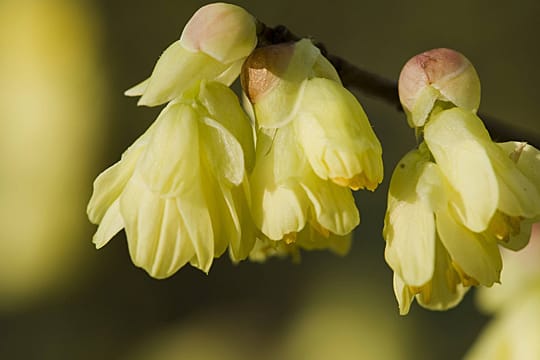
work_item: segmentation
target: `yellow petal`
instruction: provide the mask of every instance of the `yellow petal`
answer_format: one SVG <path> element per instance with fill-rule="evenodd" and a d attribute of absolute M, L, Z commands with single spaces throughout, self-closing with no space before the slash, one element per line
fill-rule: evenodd
<path fill-rule="evenodd" d="M 440 211 L 436 213 L 436 224 L 438 233 L 441 240 L 454 262 L 468 275 L 474 278 L 481 284 L 486 286 L 490 286 L 494 283 L 499 281 L 502 265 L 502 261 L 497 243 L 469 230 L 465 227 L 457 222 L 448 211 Z"/>
<path fill-rule="evenodd" d="M 521 150 L 516 163 L 511 158 L 511 152 L 505 151 L 499 146 L 493 144 L 490 153 L 490 157 L 498 177 L 500 192 L 500 198 L 498 208 L 504 213 L 511 216 L 527 218 L 534 218 L 540 216 L 540 169 L 540 160 L 539 151 L 530 146 L 525 147 Z M 533 169 L 531 172 L 538 171 L 538 175 L 532 174 L 528 177 L 526 168 Z M 521 171 L 520 166 L 524 168 L 525 172 Z"/>
<path fill-rule="evenodd" d="M 393 286 L 395 295 L 398 302 L 400 315 L 407 315 L 410 309 L 410 306 L 414 298 L 414 294 L 410 290 L 409 288 L 398 275 L 394 272 L 393 281 Z"/>
<path fill-rule="evenodd" d="M 301 184 L 314 209 L 315 215 L 317 222 L 332 233 L 339 235 L 345 235 L 351 232 L 360 222 L 359 214 L 355 204 L 354 199 L 350 190 L 336 185 L 329 181 L 325 181 L 318 178 L 315 174 L 311 172 L 304 177 Z"/>
<path fill-rule="evenodd" d="M 193 249 L 179 220 L 180 216 L 174 199 L 163 199 L 158 194 L 151 192 L 138 174 L 134 174 L 120 200 L 120 209 L 125 222 L 126 233 L 128 240 L 130 254 L 134 264 L 144 269 L 152 276 L 158 278 L 164 278 L 171 275 L 195 255 Z"/>
<path fill-rule="evenodd" d="M 280 240 L 287 234 L 300 231 L 306 223 L 306 217 L 309 201 L 299 182 L 304 173 L 305 165 L 301 152 L 297 149 L 293 130 L 290 124 L 282 128 L 269 132 L 262 130 L 258 132 L 257 154 L 255 167 L 250 178 L 251 189 L 252 211 L 255 224 L 267 236 L 273 240 Z"/>
<path fill-rule="evenodd" d="M 359 180 L 354 188 L 367 188 L 373 190 L 383 179 L 382 148 L 372 129 L 362 108 L 353 95 L 335 81 L 321 78 L 307 80 L 298 115 L 294 123 L 298 139 L 315 173 L 323 179 L 333 179 L 339 184 L 344 179 Z"/>
<path fill-rule="evenodd" d="M 307 209 L 309 205 L 309 201 L 299 183 L 295 181 L 290 181 L 279 184 L 264 184 L 260 178 L 252 178 L 252 187 L 257 190 L 252 190 L 252 212 L 255 223 L 262 232 L 272 240 L 280 240 L 286 235 L 298 232 L 304 228 L 306 221 Z"/>
<path fill-rule="evenodd" d="M 249 190 L 249 186 L 245 178 L 241 186 L 232 188 L 230 193 L 223 191 L 224 196 L 231 219 L 231 221 L 227 221 L 226 225 L 230 230 L 231 235 L 227 237 L 230 241 L 229 254 L 234 263 L 246 258 L 251 251 L 255 243 L 256 234 L 248 202 Z"/>
<path fill-rule="evenodd" d="M 410 109 L 405 109 L 409 126 L 414 128 L 415 127 L 420 127 L 424 126 L 430 114 L 433 109 L 434 105 L 437 100 L 441 95 L 438 90 L 431 86 L 427 86 L 419 92 L 412 107 Z"/>
<path fill-rule="evenodd" d="M 107 210 L 99 225 L 98 229 L 93 237 L 93 242 L 98 250 L 99 249 L 104 246 L 120 231 L 124 228 L 124 224 L 123 219 L 120 212 L 119 204 L 119 200 L 117 199 L 110 206 Z"/>
<path fill-rule="evenodd" d="M 146 134 L 140 138 L 129 148 L 124 153 L 121 160 L 100 174 L 94 182 L 94 188 L 92 196 L 87 207 L 87 213 L 90 221 L 96 224 L 100 223 L 111 205 L 117 200 L 124 188 L 127 182 L 132 175 L 135 165 L 146 145 Z"/>
<path fill-rule="evenodd" d="M 441 311 L 449 309 L 454 307 L 460 303 L 463 297 L 468 290 L 468 287 L 464 287 L 460 282 L 459 276 L 452 266 L 450 257 L 439 240 L 437 238 L 435 249 L 436 258 L 435 267 L 432 279 L 425 289 L 417 295 L 417 300 L 420 305 L 428 309 Z"/>
<path fill-rule="evenodd" d="M 215 175 L 219 181 L 228 181 L 234 185 L 239 185 L 244 177 L 244 160 L 242 147 L 233 135 L 223 126 L 220 123 L 209 118 L 203 118 L 203 125 L 200 126 L 200 135 L 201 149 L 211 170 Z"/>
<path fill-rule="evenodd" d="M 408 153 L 397 165 L 392 176 L 388 198 L 388 206 L 383 233 L 386 242 L 385 259 L 394 271 L 406 284 L 414 286 L 422 286 L 432 278 L 435 264 L 435 225 L 433 211 L 428 202 L 421 199 L 417 192 L 417 185 L 428 163 L 422 154 L 416 150 Z"/>
<path fill-rule="evenodd" d="M 156 121 L 155 126 L 150 136 L 147 148 L 137 164 L 137 169 L 141 174 L 151 191 L 157 192 L 162 195 L 174 196 L 189 188 L 199 175 L 200 158 L 199 153 L 199 130 L 198 117 L 191 106 L 171 103 L 162 112 Z"/>
<path fill-rule="evenodd" d="M 189 263 L 208 274 L 215 254 L 215 238 L 211 216 L 209 209 L 212 205 L 212 200 L 208 198 L 208 193 L 205 189 L 201 187 L 201 183 L 197 182 L 191 188 L 176 199 L 178 210 L 195 251 L 195 256 Z"/>
<path fill-rule="evenodd" d="M 334 67 L 326 57 L 320 54 L 313 65 L 312 73 L 310 78 L 317 77 L 329 79 L 341 84 L 341 80 L 338 73 Z"/>
<path fill-rule="evenodd" d="M 216 82 L 202 82 L 198 99 L 208 112 L 211 118 L 218 122 L 232 134 L 237 141 L 241 144 L 244 156 L 246 168 L 250 171 L 253 167 L 254 159 L 254 142 L 252 124 L 240 105 L 238 98 L 233 91 L 224 85 Z"/>
<path fill-rule="evenodd" d="M 298 146 L 292 126 L 290 124 L 281 128 L 268 130 L 262 129 L 257 134 L 256 160 L 253 172 L 252 177 L 256 176 L 264 179 L 267 181 L 278 184 L 289 179 L 294 178 L 298 179 L 302 177 L 308 164 L 301 150 Z"/>
<path fill-rule="evenodd" d="M 516 161 L 517 166 L 522 173 L 535 184 L 538 189 L 540 189 L 540 151 L 534 147 L 530 145 L 519 142 L 508 142 L 510 143 L 497 144 L 504 149 L 506 153 L 510 155 L 514 152 L 517 158 Z"/>
<path fill-rule="evenodd" d="M 432 117 L 425 126 L 425 141 L 444 175 L 455 192 L 450 200 L 461 220 L 471 231 L 480 232 L 485 230 L 498 205 L 499 199 L 499 188 L 496 175 L 487 152 L 486 146 L 491 140 L 481 121 L 473 114 L 457 108 L 443 111 Z"/>
<path fill-rule="evenodd" d="M 143 95 L 147 88 L 150 80 L 150 78 L 147 79 L 130 88 L 124 92 L 124 95 L 132 97 L 140 96 Z"/>
<path fill-rule="evenodd" d="M 230 67 L 230 65 L 224 64 L 201 52 L 190 51 L 183 47 L 180 41 L 176 41 L 166 49 L 157 62 L 143 94 L 138 103 L 140 105 L 153 106 L 162 104 L 179 96 L 185 91 L 193 86 L 202 80 L 214 80 Z M 137 85 L 134 89 L 128 92 L 135 94 L 140 92 L 141 88 Z"/>

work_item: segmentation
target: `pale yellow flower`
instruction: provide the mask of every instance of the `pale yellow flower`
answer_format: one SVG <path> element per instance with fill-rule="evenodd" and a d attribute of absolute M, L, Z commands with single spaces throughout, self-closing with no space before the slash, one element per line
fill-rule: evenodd
<path fill-rule="evenodd" d="M 382 149 L 361 106 L 351 93 L 342 86 L 336 71 L 310 40 L 305 39 L 293 44 L 286 44 L 257 49 L 247 60 L 242 75 L 243 87 L 253 106 L 253 113 L 258 126 L 267 129 L 281 128 L 290 123 L 294 128 L 297 140 L 315 174 L 322 179 L 328 179 L 342 186 L 347 186 L 355 190 L 363 188 L 374 190 L 383 178 Z"/>
<path fill-rule="evenodd" d="M 497 280 L 500 272 L 501 264 L 496 242 L 489 241 L 478 234 L 471 232 L 458 222 L 448 211 L 451 193 L 438 166 L 430 160 L 429 152 L 423 145 L 420 150 L 413 150 L 401 160 L 395 170 L 391 180 L 383 235 L 386 241 L 385 259 L 394 271 L 394 289 L 400 308 L 400 314 L 407 314 L 411 303 L 414 298 L 424 307 L 435 310 L 445 310 L 458 304 L 469 286 L 480 282 L 490 284 Z"/>
<path fill-rule="evenodd" d="M 402 313 L 406 313 L 415 294 L 420 304 L 431 309 L 445 309 L 457 304 L 464 292 L 463 287 L 474 285 L 490 286 L 499 280 L 502 264 L 498 244 L 517 251 L 527 244 L 531 223 L 540 217 L 540 198 L 538 168 L 539 163 L 538 150 L 526 145 L 513 143 L 494 144 L 477 116 L 458 107 L 432 115 L 425 126 L 425 143 L 402 159 L 395 170 L 391 181 L 383 235 L 387 242 L 385 257 L 395 273 L 395 288 Z"/>
<path fill-rule="evenodd" d="M 139 105 L 153 106 L 165 103 L 179 96 L 188 89 L 194 86 L 201 80 L 218 81 L 229 86 L 239 75 L 243 61 L 252 51 L 257 44 L 256 19 L 239 6 L 225 3 L 213 3 L 201 7 L 192 17 L 186 25 L 179 40 L 170 45 L 161 56 L 157 62 L 150 78 L 130 89 L 125 94 L 129 96 L 140 96 Z"/>
<path fill-rule="evenodd" d="M 517 244 L 509 243 L 512 239 L 509 235 L 513 232 L 519 232 L 519 222 L 523 219 L 533 219 L 540 216 L 540 204 L 539 177 L 535 178 L 520 170 L 520 162 L 512 159 L 511 154 L 513 150 L 504 152 L 502 148 L 492 141 L 481 120 L 473 113 L 454 107 L 432 116 L 425 126 L 425 140 L 436 163 L 438 164 L 456 195 L 451 208 L 463 224 L 472 231 L 492 234 L 505 246 L 508 242 L 510 247 L 517 248 L 523 247 L 526 243 Z M 528 157 L 524 156 L 522 164 Z"/>
<path fill-rule="evenodd" d="M 458 304 L 468 287 L 478 285 L 490 286 L 499 281 L 502 263 L 498 244 L 517 251 L 527 244 L 531 223 L 540 217 L 540 177 L 538 150 L 520 143 L 495 144 L 476 113 L 480 97 L 480 84 L 474 68 L 463 55 L 448 49 L 436 49 L 416 56 L 408 62 L 401 73 L 399 87 L 400 97 L 410 124 L 424 140 L 417 150 L 413 150 L 402 159 L 395 170 L 391 181 L 383 234 L 386 241 L 385 259 L 394 271 L 394 288 L 402 314 L 406 314 L 412 301 L 415 297 L 421 305 L 430 309 L 443 310 Z"/>
<path fill-rule="evenodd" d="M 275 130 L 271 130 L 269 134 L 263 130 L 258 132 L 257 151 L 255 166 L 250 178 L 253 220 L 265 236 L 274 241 L 281 240 L 291 243 L 296 241 L 300 232 L 308 225 L 327 238 L 332 234 L 344 236 L 351 232 L 359 223 L 359 216 L 351 191 L 330 181 L 319 178 L 312 170 L 302 150 L 298 145 L 294 129 L 291 124 Z"/>
<path fill-rule="evenodd" d="M 223 84 L 202 82 L 200 86 L 191 90 L 167 105 L 155 122 L 124 154 L 119 162 L 101 174 L 95 181 L 93 195 L 88 206 L 88 214 L 91 221 L 100 225 L 93 239 L 97 248 L 103 247 L 120 229 L 125 228 L 131 256 L 135 265 L 142 267 L 153 277 L 163 278 L 171 275 L 188 262 L 207 273 L 214 257 L 219 257 L 229 246 L 231 258 L 236 261 L 246 258 L 253 245 L 254 237 L 250 219 L 245 178 L 245 166 L 252 162 L 253 142 L 249 120 L 242 110 L 234 93 Z"/>
<path fill-rule="evenodd" d="M 253 217 L 256 225 L 269 240 L 262 240 L 261 247 L 272 249 L 277 254 L 300 248 L 333 248 L 334 237 L 347 236 L 359 224 L 359 215 L 350 189 L 367 188 L 373 191 L 381 181 L 383 176 L 381 147 L 359 103 L 341 84 L 335 69 L 309 40 L 305 39 L 293 44 L 281 44 L 258 49 L 246 60 L 242 74 L 242 85 L 251 105 L 251 111 L 258 127 L 256 164 L 250 178 Z M 311 236 L 309 241 L 297 243 L 301 235 L 314 232 L 332 241 L 321 241 Z M 278 245 L 266 247 L 267 241 L 282 241 L 291 246 Z"/>

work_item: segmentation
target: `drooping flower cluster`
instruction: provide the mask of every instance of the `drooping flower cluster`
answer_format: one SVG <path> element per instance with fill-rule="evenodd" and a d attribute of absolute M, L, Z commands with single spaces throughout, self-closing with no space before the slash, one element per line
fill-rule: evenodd
<path fill-rule="evenodd" d="M 127 92 L 130 95 L 142 95 L 139 104 L 151 106 L 169 102 L 154 123 L 124 154 L 119 162 L 101 174 L 95 181 L 93 195 L 88 206 L 89 220 L 100 225 L 93 239 L 98 248 L 104 245 L 121 229 L 125 228 L 132 260 L 154 277 L 163 278 L 171 275 L 188 262 L 207 273 L 214 258 L 219 256 L 228 248 L 232 259 L 236 262 L 247 257 L 254 243 L 254 233 L 250 220 L 246 169 L 253 166 L 254 149 L 253 134 L 250 122 L 233 91 L 227 87 L 239 75 L 242 62 L 256 46 L 256 20 L 240 7 L 222 3 L 206 5 L 198 10 L 185 27 L 180 40 L 172 44 L 159 59 L 150 78 Z"/>
<path fill-rule="evenodd" d="M 88 207 L 89 220 L 99 225 L 93 241 L 99 249 L 121 230 L 125 229 L 132 261 L 156 278 L 168 277 L 188 263 L 208 273 L 213 260 L 228 250 L 234 262 L 247 258 L 260 262 L 270 255 L 298 255 L 300 249 L 330 249 L 343 255 L 349 248 L 350 234 L 359 222 L 359 215 L 350 189 L 366 188 L 373 190 L 382 180 L 381 148 L 361 107 L 352 95 L 344 89 L 334 68 L 309 40 L 257 49 L 256 20 L 239 6 L 216 2 L 199 9 L 186 25 L 180 39 L 165 50 L 149 78 L 125 93 L 131 96 L 141 96 L 138 104 L 150 106 L 168 103 L 155 122 L 123 155 L 120 161 L 97 177 Z M 229 87 L 241 72 L 244 89 L 252 106 L 245 102 L 252 115 L 252 122 Z"/>
<path fill-rule="evenodd" d="M 330 248 L 339 253 L 347 252 L 350 232 L 359 224 L 359 215 L 350 189 L 368 188 L 373 191 L 382 180 L 383 172 L 380 144 L 372 130 L 363 109 L 353 96 L 342 86 L 336 71 L 310 40 L 305 39 L 292 44 L 281 44 L 258 49 L 248 58 L 244 66 L 242 84 L 250 103 L 257 126 L 257 146 L 255 166 L 250 178 L 253 216 L 256 225 L 267 239 L 260 239 L 269 253 L 304 248 Z M 282 242 L 293 246 L 271 245 L 272 241 Z"/>
<path fill-rule="evenodd" d="M 409 124 L 422 134 L 424 140 L 417 149 L 410 152 L 400 161 L 393 174 L 391 181 L 383 234 L 386 241 L 385 259 L 394 271 L 394 288 L 402 314 L 406 314 L 414 297 L 423 307 L 442 311 L 458 304 L 469 287 L 475 285 L 489 286 L 499 281 L 502 264 L 499 245 L 515 250 L 522 249 L 527 243 L 532 222 L 540 217 L 540 193 L 537 163 L 522 154 L 526 147 L 528 153 L 537 150 L 525 144 L 514 147 L 512 143 L 498 144 L 492 141 L 482 122 L 475 113 L 478 107 L 480 86 L 474 68 L 461 54 L 447 49 L 436 49 L 416 56 L 406 64 L 400 77 L 400 97 L 408 118 Z"/>

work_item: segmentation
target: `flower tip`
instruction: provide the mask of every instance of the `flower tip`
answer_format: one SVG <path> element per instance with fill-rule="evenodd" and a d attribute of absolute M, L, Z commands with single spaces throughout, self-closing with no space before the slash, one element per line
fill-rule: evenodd
<path fill-rule="evenodd" d="M 457 106 L 476 112 L 480 101 L 480 84 L 478 76 L 473 66 L 465 56 L 455 50 L 444 48 L 437 48 L 417 55 L 410 59 L 404 66 L 399 76 L 398 89 L 400 100 L 405 110 L 413 116 L 410 120 L 415 127 L 423 126 L 427 116 L 432 109 L 434 104 L 437 100 L 450 102 Z"/>
<path fill-rule="evenodd" d="M 150 79 L 147 79 L 143 81 L 132 87 L 128 89 L 124 92 L 124 95 L 130 97 L 134 97 L 143 95 L 148 85 Z"/>
<path fill-rule="evenodd" d="M 370 191 L 374 192 L 382 180 L 377 182 L 378 181 L 372 181 L 363 173 L 355 175 L 351 178 L 335 177 L 331 179 L 334 183 L 340 186 L 347 187 L 355 191 L 362 189 L 366 189 Z"/>

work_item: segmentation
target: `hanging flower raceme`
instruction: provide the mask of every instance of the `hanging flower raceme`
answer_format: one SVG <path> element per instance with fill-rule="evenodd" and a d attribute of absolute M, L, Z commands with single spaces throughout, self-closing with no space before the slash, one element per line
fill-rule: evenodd
<path fill-rule="evenodd" d="M 236 261 L 246 258 L 254 244 L 254 235 L 246 196 L 245 169 L 253 164 L 253 140 L 251 126 L 234 93 L 221 83 L 202 81 L 200 85 L 185 92 L 183 96 L 169 103 L 149 129 L 124 153 L 121 160 L 101 174 L 94 183 L 94 192 L 88 206 L 88 214 L 91 221 L 100 225 L 93 239 L 97 248 L 103 247 L 120 229 L 125 228 L 131 257 L 135 264 L 143 268 L 153 277 L 163 278 L 171 275 L 188 262 L 207 273 L 214 257 L 218 257 L 229 247 L 231 257 Z"/>
<path fill-rule="evenodd" d="M 188 89 L 196 85 L 200 80 L 217 81 L 229 86 L 238 76 L 245 58 L 250 54 L 257 44 L 256 19 L 239 6 L 225 3 L 213 3 L 202 7 L 194 14 L 185 27 L 179 40 L 170 45 L 161 56 L 157 62 L 150 78 L 130 89 L 125 94 L 129 96 L 140 96 L 139 105 L 153 106 L 165 103 L 179 96 Z"/>
<path fill-rule="evenodd" d="M 474 113 L 475 109 L 458 106 L 464 101 L 461 96 L 475 95 L 478 84 L 467 84 L 455 70 L 455 59 L 461 57 L 447 49 L 435 50 L 437 73 L 440 78 L 450 78 L 468 90 L 453 89 L 454 100 L 449 96 L 436 99 L 427 113 L 427 118 L 422 124 L 424 142 L 400 161 L 392 176 L 383 236 L 387 242 L 385 258 L 394 271 L 394 283 L 401 313 L 406 314 L 415 295 L 420 304 L 431 309 L 443 310 L 458 304 L 466 289 L 473 285 L 490 286 L 499 280 L 502 263 L 498 245 L 517 250 L 527 245 L 531 222 L 540 216 L 540 198 L 538 170 L 525 170 L 538 167 L 526 156 L 520 161 L 525 144 L 522 148 L 506 144 L 497 144 L 492 141 L 482 122 Z M 400 82 L 400 95 L 404 107 L 408 106 L 404 98 L 414 103 L 415 97 L 403 91 L 414 87 Z M 401 74 L 400 81 L 415 81 L 414 73 Z M 444 73 L 445 58 L 441 53 L 448 54 L 450 76 Z M 462 67 L 464 77 L 474 80 L 468 67 Z M 527 146 L 527 155 L 538 150 Z M 431 61 L 424 68 L 429 75 Z M 405 66 L 404 73 L 416 68 Z M 419 56 L 429 58 L 432 51 Z M 416 94 L 424 94 L 424 89 L 416 90 Z"/>
<path fill-rule="evenodd" d="M 242 84 L 258 128 L 255 166 L 250 178 L 253 219 L 264 235 L 256 249 L 269 249 L 269 254 L 294 252 L 299 248 L 332 248 L 341 254 L 347 251 L 350 238 L 346 236 L 359 224 L 359 215 L 350 189 L 368 188 L 373 191 L 381 181 L 383 176 L 381 147 L 359 103 L 341 84 L 335 69 L 309 40 L 305 39 L 296 43 L 275 45 L 258 49 L 247 59 L 241 76 Z M 284 245 L 268 246 L 273 241 L 283 241 Z"/>

